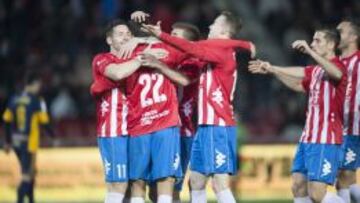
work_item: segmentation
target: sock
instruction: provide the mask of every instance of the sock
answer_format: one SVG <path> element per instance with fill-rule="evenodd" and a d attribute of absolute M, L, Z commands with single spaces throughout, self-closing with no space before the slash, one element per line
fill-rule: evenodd
<path fill-rule="evenodd" d="M 350 190 L 348 189 L 340 189 L 337 191 L 337 195 L 343 199 L 345 203 L 351 203 L 350 192 Z"/>
<path fill-rule="evenodd" d="M 157 203 L 172 203 L 172 196 L 168 195 L 166 195 L 162 194 L 161 196 L 160 194 L 157 200 Z"/>
<path fill-rule="evenodd" d="M 322 201 L 322 203 L 345 203 L 345 201 L 341 198 L 335 194 L 333 193 L 327 192 L 324 197 Z"/>
<path fill-rule="evenodd" d="M 123 201 L 123 203 L 130 203 L 130 199 L 128 198 L 124 198 Z"/>
<path fill-rule="evenodd" d="M 236 201 L 231 191 L 229 190 L 231 189 L 227 189 L 223 190 L 217 193 L 216 195 L 219 203 L 236 203 Z"/>
<path fill-rule="evenodd" d="M 24 201 L 24 197 L 27 196 L 28 196 L 30 190 L 31 184 L 32 183 L 28 182 L 22 181 L 18 188 L 17 193 L 17 203 L 23 203 Z"/>
<path fill-rule="evenodd" d="M 140 197 L 131 197 L 130 202 L 131 203 L 145 203 L 145 202 L 144 198 Z"/>
<path fill-rule="evenodd" d="M 181 200 L 173 200 L 173 203 L 181 203 Z"/>
<path fill-rule="evenodd" d="M 309 196 L 305 196 L 307 197 L 294 197 L 294 203 L 312 203 L 312 202 Z"/>
<path fill-rule="evenodd" d="M 349 188 L 351 196 L 354 198 L 355 202 L 360 202 L 360 186 L 356 184 L 351 184 Z"/>
<path fill-rule="evenodd" d="M 206 195 L 206 191 L 204 190 L 192 190 L 191 193 L 191 203 L 205 203 L 207 202 Z"/>
<path fill-rule="evenodd" d="M 104 203 L 122 203 L 123 197 L 124 199 L 124 194 L 115 192 L 107 192 L 107 194 L 106 194 Z"/>

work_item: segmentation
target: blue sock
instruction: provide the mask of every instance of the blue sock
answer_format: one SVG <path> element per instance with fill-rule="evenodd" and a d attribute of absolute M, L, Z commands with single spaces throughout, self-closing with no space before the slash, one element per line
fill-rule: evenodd
<path fill-rule="evenodd" d="M 17 203 L 23 203 L 24 201 L 24 197 L 27 196 L 28 196 L 30 190 L 31 184 L 32 183 L 28 182 L 22 181 L 18 188 L 17 193 Z"/>

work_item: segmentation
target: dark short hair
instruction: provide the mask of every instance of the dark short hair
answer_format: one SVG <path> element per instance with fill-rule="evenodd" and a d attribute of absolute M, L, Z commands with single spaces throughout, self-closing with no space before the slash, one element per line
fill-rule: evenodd
<path fill-rule="evenodd" d="M 110 21 L 105 27 L 105 37 L 106 37 L 110 36 L 113 32 L 113 28 L 119 25 L 124 25 L 128 27 L 129 27 L 127 22 L 121 19 L 117 19 Z"/>
<path fill-rule="evenodd" d="M 345 18 L 347 19 L 343 19 L 342 22 L 348 22 L 354 33 L 357 37 L 357 44 L 359 48 L 360 46 L 360 23 L 359 19 L 351 18 Z"/>
<path fill-rule="evenodd" d="M 34 71 L 29 71 L 25 73 L 24 80 L 24 84 L 26 85 L 30 85 L 34 83 L 34 82 L 41 81 L 41 77 L 39 73 Z"/>
<path fill-rule="evenodd" d="M 335 45 L 334 50 L 336 50 L 337 49 L 340 42 L 340 34 L 338 30 L 334 28 L 327 27 L 324 27 L 316 29 L 316 32 L 320 32 L 324 33 L 324 35 L 325 39 L 329 42 L 334 42 Z"/>
<path fill-rule="evenodd" d="M 236 35 L 238 31 L 240 31 L 242 27 L 242 22 L 241 18 L 238 17 L 233 14 L 232 12 L 228 11 L 224 11 L 220 14 L 225 17 L 227 23 L 230 29 L 229 31 L 231 36 L 232 37 Z"/>
<path fill-rule="evenodd" d="M 177 22 L 172 25 L 173 30 L 174 29 L 176 28 L 180 29 L 184 29 L 185 31 L 185 38 L 191 41 L 196 41 L 200 39 L 200 32 L 198 27 L 192 24 L 183 22 Z"/>

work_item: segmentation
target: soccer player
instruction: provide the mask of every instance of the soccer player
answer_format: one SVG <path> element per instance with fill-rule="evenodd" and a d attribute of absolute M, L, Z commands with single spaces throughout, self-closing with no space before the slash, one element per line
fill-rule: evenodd
<path fill-rule="evenodd" d="M 204 66 L 203 62 L 196 58 L 189 58 L 180 64 L 178 68 L 181 72 L 188 76 L 191 81 L 191 84 L 184 86 L 178 86 L 179 109 L 179 113 L 181 121 L 180 133 L 181 137 L 180 143 L 181 145 L 181 166 L 184 174 L 184 176 L 187 170 L 190 158 L 192 142 L 196 132 L 196 121 L 193 119 L 196 118 L 197 102 L 197 96 L 198 96 L 200 69 Z M 171 35 L 174 36 L 192 41 L 196 41 L 200 39 L 200 33 L 199 29 L 195 26 L 188 23 L 183 23 L 179 22 L 172 25 Z M 180 203 L 180 192 L 182 188 L 183 182 L 183 178 L 177 181 L 174 187 L 174 203 Z"/>
<path fill-rule="evenodd" d="M 344 64 L 347 70 L 348 75 L 346 93 L 344 104 L 344 140 L 343 145 L 344 155 L 340 169 L 337 183 L 338 195 L 342 197 L 347 203 L 350 203 L 350 193 L 356 202 L 360 202 L 360 186 L 356 182 L 356 171 L 359 166 L 360 168 L 360 131 L 359 127 L 360 119 L 359 115 L 360 111 L 359 106 L 360 102 L 360 98 L 358 95 L 360 92 L 359 85 L 360 67 L 360 53 L 359 49 L 360 39 L 360 24 L 352 20 L 344 20 L 338 25 L 337 29 L 339 30 L 341 37 L 339 48 L 341 52 L 341 60 Z"/>
<path fill-rule="evenodd" d="M 236 202 L 234 197 L 229 188 L 229 175 L 236 174 L 237 166 L 236 133 L 236 122 L 234 116 L 232 103 L 237 73 L 234 48 L 238 47 L 250 50 L 253 56 L 255 53 L 255 47 L 249 42 L 231 39 L 237 32 L 239 26 L 237 18 L 227 11 L 218 16 L 210 27 L 208 39 L 197 42 L 192 42 L 163 33 L 159 26 L 143 25 L 144 28 L 165 42 L 183 51 L 208 63 L 206 68 L 201 69 L 198 102 L 198 130 L 193 143 L 190 161 L 191 176 L 190 174 L 191 196 L 192 202 L 201 203 L 206 201 L 206 193 L 205 188 L 208 178 L 212 176 L 215 192 L 219 202 Z"/>
<path fill-rule="evenodd" d="M 94 82 L 91 87 L 91 92 L 95 98 L 96 104 L 97 127 L 98 145 L 103 162 L 107 192 L 105 199 L 105 203 L 118 203 L 122 202 L 127 187 L 128 177 L 128 140 L 127 121 L 128 109 L 125 94 L 125 78 L 137 70 L 141 65 L 141 61 L 137 58 L 126 60 L 119 59 L 116 55 L 122 45 L 130 39 L 132 35 L 126 23 L 121 20 L 115 20 L 110 22 L 106 29 L 106 42 L 109 46 L 110 51 L 105 53 L 101 53 L 95 56 L 92 63 L 92 69 Z"/>
<path fill-rule="evenodd" d="M 300 40 L 293 42 L 292 47 L 307 54 L 315 60 L 318 64 L 305 67 L 279 67 L 263 61 L 250 61 L 249 70 L 254 73 L 270 73 L 274 75 L 283 83 L 292 90 L 309 94 L 306 122 L 297 150 L 293 163 L 292 170 L 292 176 L 293 182 L 292 189 L 295 203 L 314 202 L 332 203 L 343 202 L 341 198 L 335 194 L 327 192 L 327 185 L 334 184 L 339 165 L 342 139 L 343 103 L 346 85 L 346 70 L 339 58 L 334 54 L 340 39 L 339 33 L 335 30 L 329 29 L 319 29 L 315 32 L 310 48 L 306 41 Z"/>
<path fill-rule="evenodd" d="M 29 73 L 26 77 L 24 90 L 19 94 L 13 95 L 9 100 L 5 111 L 3 114 L 3 119 L 5 123 L 5 133 L 6 137 L 5 146 L 5 152 L 8 153 L 12 147 L 13 148 L 20 163 L 21 173 L 21 182 L 17 190 L 17 202 L 20 203 L 24 202 L 27 196 L 29 202 L 34 202 L 34 190 L 36 170 L 35 162 L 36 160 L 36 153 L 39 147 L 40 137 L 40 127 L 45 127 L 49 135 L 53 136 L 53 132 L 50 126 L 46 105 L 44 99 L 39 96 L 39 94 L 41 87 L 41 78 L 35 73 Z"/>

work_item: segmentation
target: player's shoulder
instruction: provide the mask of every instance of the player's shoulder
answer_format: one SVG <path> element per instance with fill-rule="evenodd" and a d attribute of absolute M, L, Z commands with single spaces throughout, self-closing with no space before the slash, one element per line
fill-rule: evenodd
<path fill-rule="evenodd" d="M 337 66 L 337 67 L 341 68 L 345 68 L 345 66 L 341 59 L 339 59 L 341 58 L 337 56 L 333 58 L 332 57 L 331 62 Z"/>

